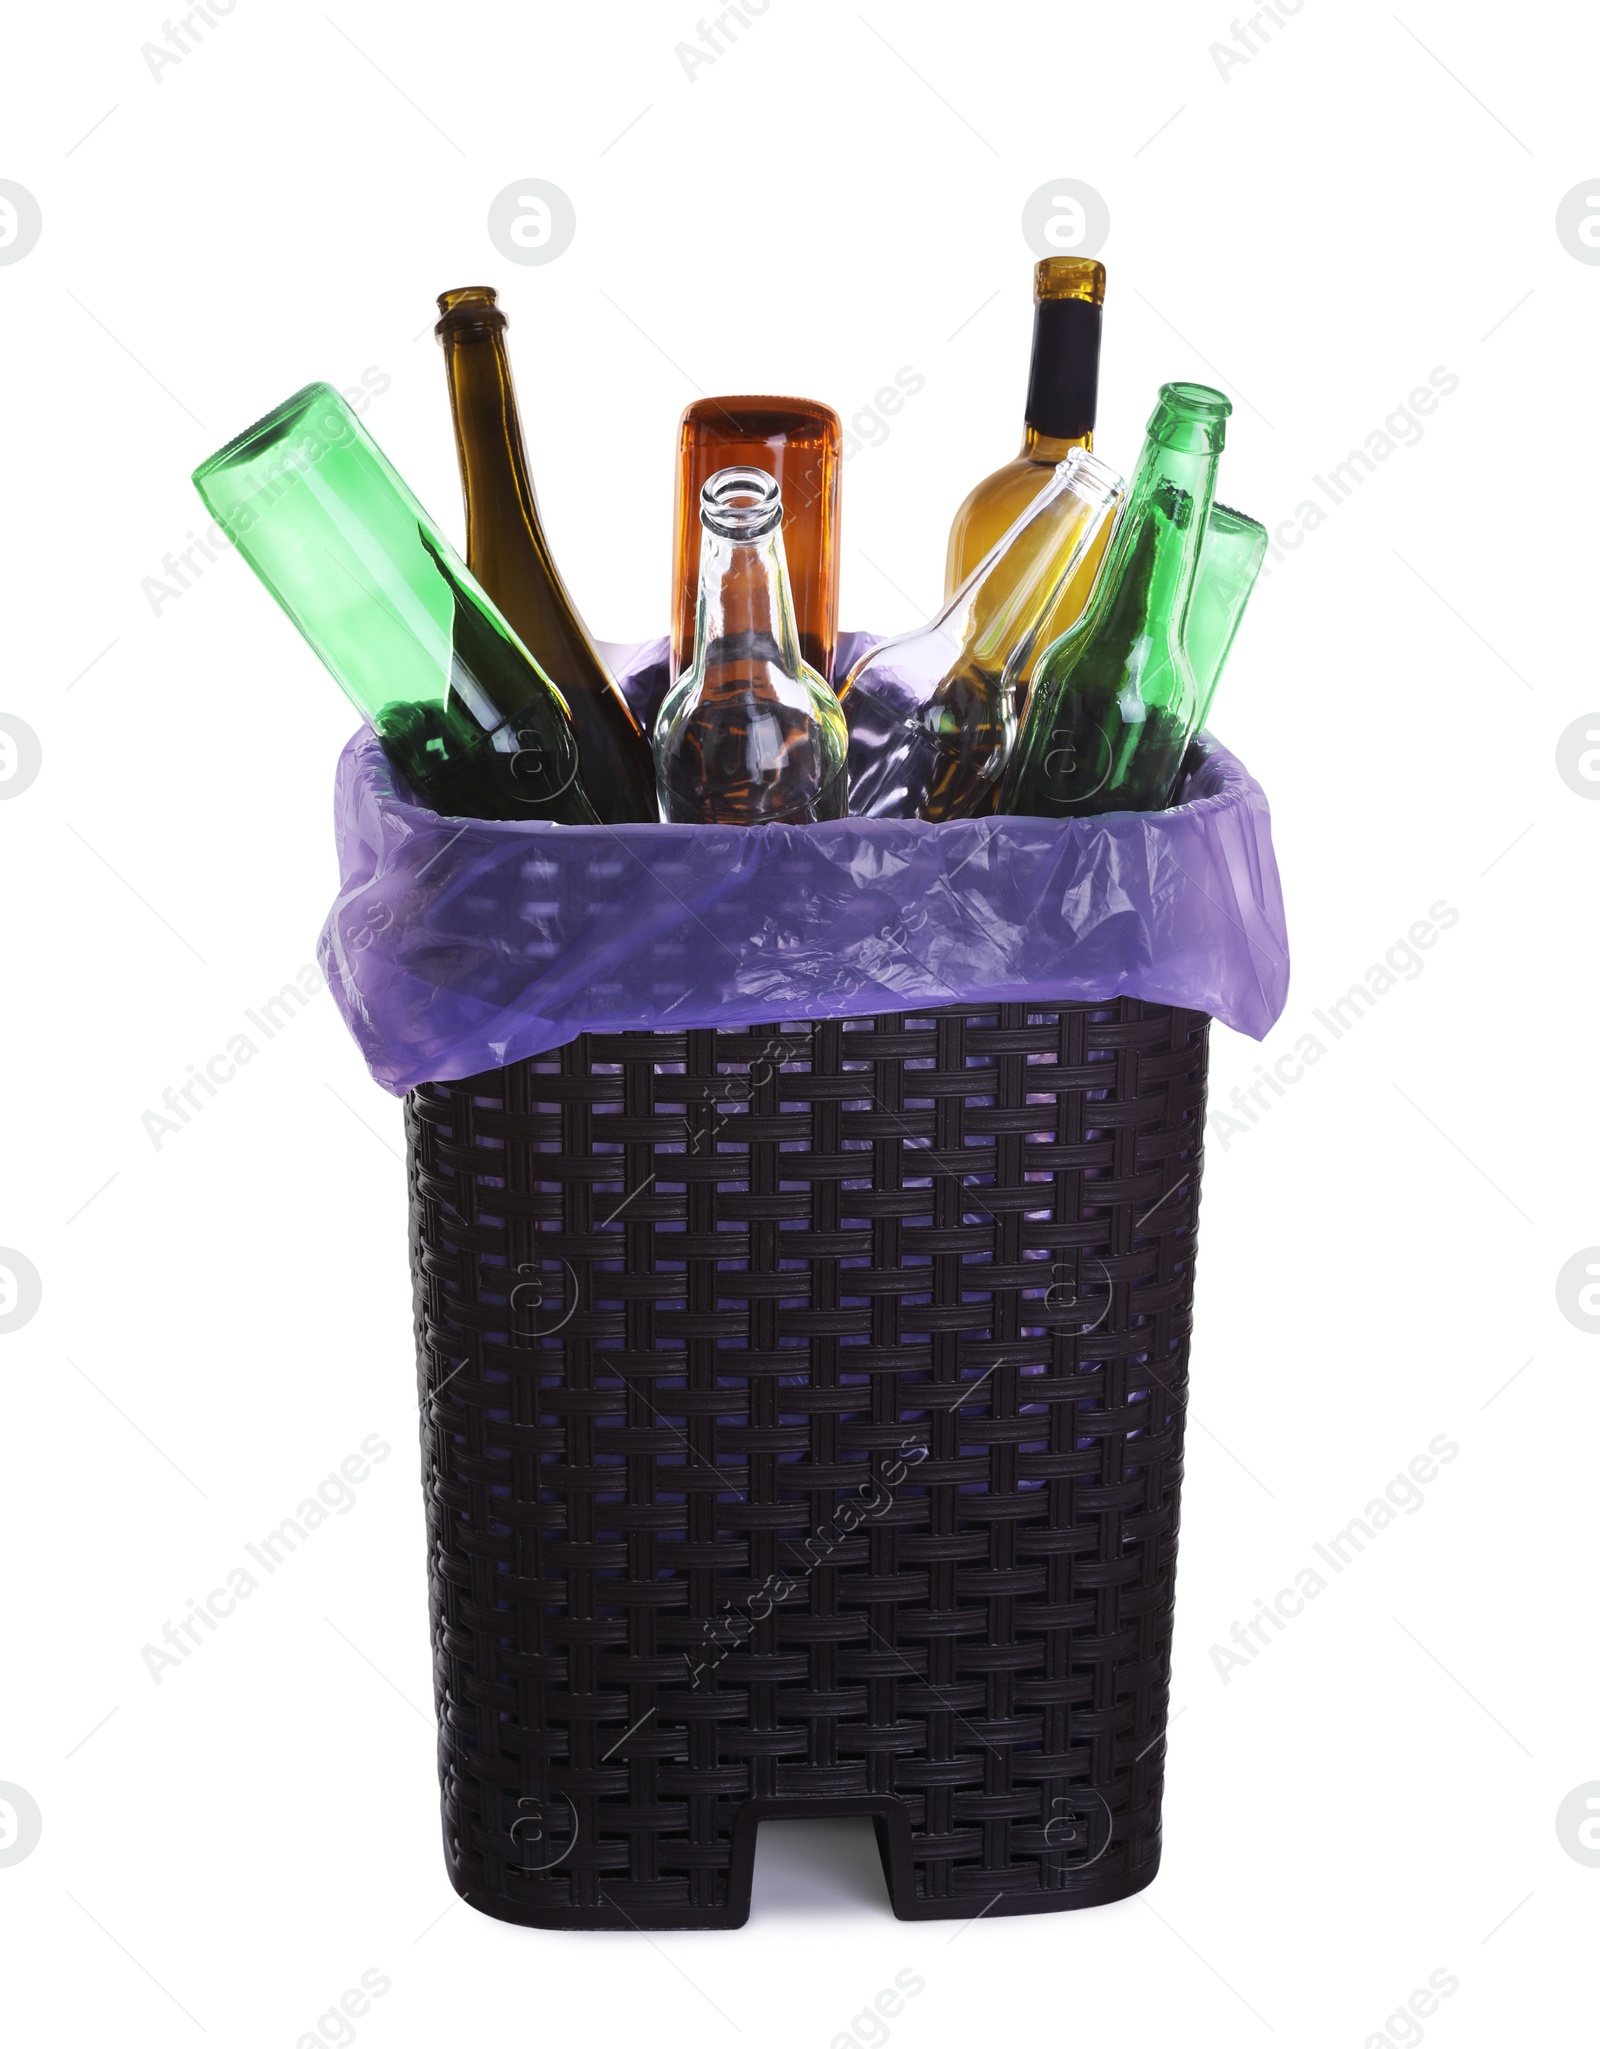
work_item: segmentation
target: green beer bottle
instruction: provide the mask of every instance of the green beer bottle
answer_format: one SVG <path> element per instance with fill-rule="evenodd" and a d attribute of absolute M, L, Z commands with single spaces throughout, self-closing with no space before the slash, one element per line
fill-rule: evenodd
<path fill-rule="evenodd" d="M 193 481 L 211 513 L 374 729 L 397 768 L 421 802 L 449 816 L 597 823 L 580 781 L 578 755 L 566 703 L 337 392 L 318 382 L 306 387 L 198 467 Z"/>
<path fill-rule="evenodd" d="M 1205 726 L 1213 698 L 1247 603 L 1261 569 L 1268 544 L 1267 531 L 1258 521 L 1220 502 L 1213 503 L 1207 522 L 1183 637 L 1195 678 L 1200 700 L 1197 730 Z"/>
<path fill-rule="evenodd" d="M 1087 608 L 1075 626 L 1053 643 L 1036 665 L 1021 735 L 1003 786 L 998 809 L 1007 813 L 1059 817 L 1162 808 L 1170 801 L 1201 712 L 1200 691 L 1185 645 L 1185 624 L 1212 501 L 1230 402 L 1222 393 L 1194 383 L 1163 385 L 1120 520 Z"/>

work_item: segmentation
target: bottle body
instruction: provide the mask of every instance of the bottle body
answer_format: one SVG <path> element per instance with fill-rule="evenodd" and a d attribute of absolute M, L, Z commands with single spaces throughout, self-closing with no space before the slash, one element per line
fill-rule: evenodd
<path fill-rule="evenodd" d="M 749 468 L 732 468 L 710 477 L 702 491 L 702 532 L 692 661 L 664 698 L 655 726 L 654 751 L 661 816 L 669 822 L 749 825 L 810 823 L 845 816 L 847 733 L 837 699 L 828 683 L 802 658 L 785 565 L 781 496 L 771 475 Z"/>
<path fill-rule="evenodd" d="M 1183 639 L 1231 401 L 1206 386 L 1163 385 L 1121 519 L 1087 610 L 1075 626 L 1048 648 L 1036 664 L 1023 730 L 999 799 L 1002 812 L 1059 817 L 1161 808 L 1169 803 L 1200 714 L 1199 692 Z"/>
<path fill-rule="evenodd" d="M 420 800 L 450 815 L 592 823 L 566 704 L 338 393 L 324 383 L 303 389 L 200 466 L 193 479 L 209 510 L 378 735 Z"/>
<path fill-rule="evenodd" d="M 553 560 L 541 523 L 527 459 L 504 337 L 507 321 L 489 287 L 469 287 L 440 294 L 436 335 L 444 354 L 465 509 L 467 565 L 566 700 L 576 736 L 583 784 L 603 822 L 622 823 L 656 818 L 654 780 L 648 739 L 596 649 Z"/>
<path fill-rule="evenodd" d="M 701 494 L 712 475 L 729 468 L 757 469 L 773 477 L 783 506 L 784 549 L 800 652 L 807 666 L 831 681 L 837 628 L 839 487 L 843 429 L 837 412 L 818 402 L 782 397 L 736 396 L 698 400 L 684 410 L 679 427 L 674 529 L 672 634 L 669 650 L 672 676 L 683 674 L 693 659 L 701 545 Z"/>
<path fill-rule="evenodd" d="M 945 596 L 950 598 L 1050 480 L 1052 472 L 1076 448 L 1092 451 L 1096 415 L 1105 270 L 1097 261 L 1050 257 L 1035 265 L 1035 323 L 1022 447 L 1017 456 L 977 484 L 956 512 L 946 549 Z M 1109 524 L 1059 595 L 1039 641 L 1041 649 L 1075 622 L 1087 601 L 1110 535 Z"/>
<path fill-rule="evenodd" d="M 1015 743 L 1020 688 L 1063 590 L 1102 543 L 1122 491 L 1121 479 L 1086 451 L 1078 448 L 1064 461 L 930 625 L 872 648 L 856 665 L 840 690 L 850 735 L 850 810 L 857 816 L 919 817 L 932 823 L 977 814 L 994 795 Z"/>
<path fill-rule="evenodd" d="M 1185 628 L 1185 645 L 1193 668 L 1199 700 L 1197 728 L 1205 727 L 1220 677 L 1269 545 L 1266 529 L 1251 517 L 1214 501 L 1206 526 Z"/>

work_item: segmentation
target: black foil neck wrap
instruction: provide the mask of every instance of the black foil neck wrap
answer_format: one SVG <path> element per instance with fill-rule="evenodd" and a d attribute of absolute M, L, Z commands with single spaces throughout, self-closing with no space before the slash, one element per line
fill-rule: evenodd
<path fill-rule="evenodd" d="M 1076 439 L 1092 433 L 1096 417 L 1102 318 L 1102 309 L 1079 298 L 1051 298 L 1036 302 L 1033 348 L 1025 416 L 1027 425 L 1043 436 L 1059 439 Z"/>

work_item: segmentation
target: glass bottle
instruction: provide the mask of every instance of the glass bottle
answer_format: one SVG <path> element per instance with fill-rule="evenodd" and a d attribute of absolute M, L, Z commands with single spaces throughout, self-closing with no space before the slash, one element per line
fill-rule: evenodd
<path fill-rule="evenodd" d="M 945 596 L 952 596 L 1075 447 L 1092 451 L 1097 402 L 1105 269 L 1098 261 L 1060 256 L 1039 261 L 1034 272 L 1035 321 L 1022 446 L 1017 457 L 977 484 L 957 511 L 949 536 L 945 576 Z M 1108 524 L 1059 596 L 1039 641 L 1041 650 L 1074 623 L 1085 605 L 1111 532 Z"/>
<path fill-rule="evenodd" d="M 1223 394 L 1195 383 L 1163 385 L 1104 567 L 1082 619 L 1039 658 L 1019 741 L 1002 787 L 1001 812 L 1058 817 L 1162 808 L 1169 802 L 1199 718 L 1199 695 L 1183 636 L 1231 403 Z"/>
<path fill-rule="evenodd" d="M 403 776 L 423 803 L 447 815 L 596 823 L 579 776 L 578 754 L 564 701 L 339 394 L 324 382 L 307 386 L 199 466 L 193 481 L 212 515 L 375 730 Z"/>
<path fill-rule="evenodd" d="M 994 795 L 1017 733 L 1018 678 L 1030 666 L 1063 589 L 1100 542 L 1122 495 L 1122 479 L 1081 447 L 1072 451 L 953 597 L 927 626 L 872 648 L 856 665 L 839 693 L 850 732 L 850 809 L 853 816 L 919 817 L 934 822 L 973 815 Z"/>
<path fill-rule="evenodd" d="M 735 824 L 806 823 L 845 816 L 847 731 L 837 698 L 825 679 L 802 659 L 786 567 L 780 489 L 772 476 L 753 468 L 729 468 L 712 476 L 701 491 L 701 543 L 693 659 L 663 700 L 653 736 L 661 815 L 670 822 Z"/>
<path fill-rule="evenodd" d="M 681 675 L 693 658 L 701 540 L 700 512 L 703 487 L 714 474 L 730 467 L 768 472 L 777 483 L 783 507 L 783 536 L 800 650 L 804 661 L 827 680 L 832 680 L 839 578 L 838 529 L 842 432 L 839 414 L 822 403 L 786 397 L 735 396 L 700 399 L 686 408 L 680 421 L 674 522 L 672 676 Z"/>
<path fill-rule="evenodd" d="M 1196 731 L 1205 727 L 1216 688 L 1269 545 L 1265 527 L 1251 517 L 1220 503 L 1214 503 L 1207 521 L 1184 634 L 1185 647 L 1194 673 L 1199 702 Z"/>
<path fill-rule="evenodd" d="M 572 717 L 585 789 L 604 823 L 656 820 L 657 814 L 649 741 L 595 647 L 550 554 L 528 465 L 505 341 L 507 318 L 490 287 L 467 287 L 441 293 L 435 330 L 445 361 L 465 510 L 467 565 L 545 672 L 562 692 Z"/>

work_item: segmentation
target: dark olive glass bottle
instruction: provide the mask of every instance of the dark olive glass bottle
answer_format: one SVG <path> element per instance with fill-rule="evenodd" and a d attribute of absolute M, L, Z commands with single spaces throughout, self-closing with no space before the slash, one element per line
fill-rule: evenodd
<path fill-rule="evenodd" d="M 600 819 L 607 823 L 654 821 L 658 816 L 649 740 L 608 672 L 557 569 L 544 534 L 526 456 L 504 336 L 508 322 L 491 287 L 465 287 L 440 294 L 436 335 L 444 351 L 465 508 L 467 565 L 563 695 L 577 740 L 583 785 Z"/>

